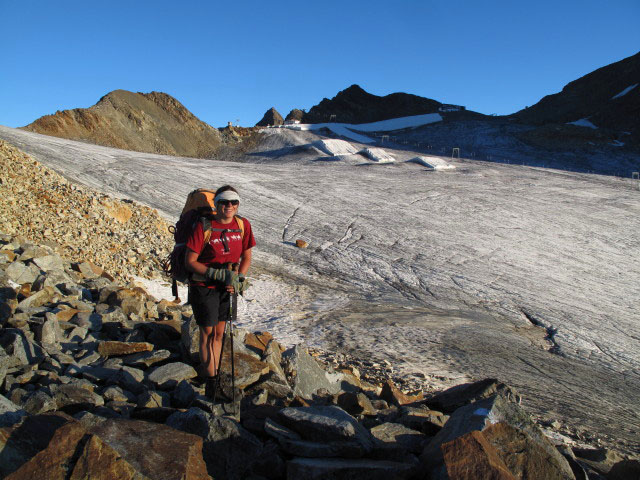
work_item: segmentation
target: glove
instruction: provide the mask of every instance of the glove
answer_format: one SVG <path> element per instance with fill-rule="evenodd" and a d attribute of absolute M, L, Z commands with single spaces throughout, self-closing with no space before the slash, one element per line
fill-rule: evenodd
<path fill-rule="evenodd" d="M 243 280 L 244 281 L 240 282 L 240 287 L 238 291 L 239 295 L 243 295 L 244 291 L 246 291 L 250 286 L 251 285 L 248 279 L 245 278 L 247 277 L 242 276 Z"/>
<path fill-rule="evenodd" d="M 236 272 L 232 272 L 233 274 L 231 278 L 230 285 L 233 286 L 235 294 L 242 294 L 244 290 L 244 284 L 245 278 L 243 274 L 237 274 Z"/>
<path fill-rule="evenodd" d="M 229 270 L 225 269 L 216 269 L 209 266 L 206 271 L 204 276 L 210 281 L 216 281 L 224 283 L 226 285 L 230 284 L 231 278 L 233 272 Z"/>

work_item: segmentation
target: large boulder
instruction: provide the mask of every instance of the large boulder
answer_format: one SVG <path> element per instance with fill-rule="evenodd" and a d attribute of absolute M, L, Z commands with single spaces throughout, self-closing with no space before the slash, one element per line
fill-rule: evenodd
<path fill-rule="evenodd" d="M 503 480 L 516 480 L 515 476 L 511 473 L 496 451 L 481 433 L 477 431 L 472 431 L 464 435 L 441 445 L 444 461 L 449 480 L 473 480 L 480 479 Z"/>
<path fill-rule="evenodd" d="M 520 403 L 520 395 L 509 386 L 495 379 L 489 378 L 474 382 L 458 385 L 438 393 L 425 401 L 425 404 L 434 409 L 446 413 L 451 413 L 463 406 L 481 400 L 491 397 L 497 394 L 501 394 L 514 403 Z"/>
<path fill-rule="evenodd" d="M 338 373 L 331 373 L 324 370 L 302 345 L 296 345 L 283 354 L 285 361 L 285 372 L 291 380 L 294 394 L 307 399 L 312 399 L 319 389 L 324 389 L 333 395 L 341 392 L 354 390 L 353 385 L 346 380 L 342 374 Z"/>
<path fill-rule="evenodd" d="M 555 450 L 554 446 L 544 438 L 540 438 L 538 442 L 533 441 L 529 435 L 521 430 L 505 423 L 496 423 L 483 430 L 482 434 L 494 448 L 509 470 L 517 478 L 527 479 L 542 478 L 549 480 L 574 480 L 575 477 L 571 471 L 567 472 L 565 465 L 558 462 L 558 458 L 566 459 L 548 453 Z M 546 450 L 540 445 L 540 440 L 548 443 Z"/>
<path fill-rule="evenodd" d="M 356 444 L 365 453 L 373 449 L 373 440 L 369 432 L 349 414 L 337 406 L 321 406 L 319 407 L 291 407 L 283 409 L 278 413 L 279 420 L 283 425 L 299 434 L 303 440 L 315 442 L 350 442 Z"/>
<path fill-rule="evenodd" d="M 170 416 L 166 423 L 173 428 L 198 435 L 204 439 L 204 446 L 203 453 L 209 474 L 214 478 L 222 478 L 231 480 L 248 478 L 254 464 L 260 456 L 263 448 L 262 443 L 252 434 L 246 430 L 237 422 L 230 418 L 211 415 L 197 408 L 192 408 L 185 412 L 178 412 Z"/>
<path fill-rule="evenodd" d="M 59 428 L 70 421 L 72 417 L 60 412 L 50 414 L 26 416 L 21 422 L 13 427 L 0 428 L 0 472 L 0 478 L 4 478 L 32 458 L 39 452 L 46 448 L 55 432 Z"/>
<path fill-rule="evenodd" d="M 0 427 L 10 426 L 15 424 L 19 422 L 21 418 L 28 414 L 22 409 L 11 401 L 2 395 L 0 395 Z"/>
<path fill-rule="evenodd" d="M 105 443 L 118 452 L 122 458 L 134 466 L 137 470 L 150 479 L 168 480 L 179 479 L 209 479 L 202 454 L 202 439 L 198 436 L 176 430 L 165 425 L 137 420 L 111 419 L 106 420 L 88 417 L 83 423 L 88 432 L 97 436 Z"/>
<path fill-rule="evenodd" d="M 433 438 L 425 448 L 420 458 L 422 463 L 432 470 L 438 470 L 443 465 L 442 445 L 475 430 L 481 431 L 496 423 L 503 422 L 524 432 L 552 458 L 553 458 L 570 479 L 574 476 L 568 462 L 560 453 L 546 438 L 542 432 L 533 422 L 529 416 L 519 405 L 503 395 L 493 395 L 495 396 L 461 407 L 455 411 L 444 426 Z"/>
<path fill-rule="evenodd" d="M 89 478 L 99 480 L 119 479 L 128 480 L 145 480 L 149 478 L 139 472 L 116 451 L 95 435 L 88 435 L 86 430 L 80 423 L 72 421 L 56 430 L 48 446 L 5 478 L 13 480 L 31 480 L 35 478 L 65 478 L 74 479 Z"/>
<path fill-rule="evenodd" d="M 148 374 L 147 379 L 154 387 L 166 390 L 175 388 L 182 380 L 189 379 L 196 377 L 197 373 L 193 367 L 187 364 L 180 362 L 173 362 L 155 368 Z"/>

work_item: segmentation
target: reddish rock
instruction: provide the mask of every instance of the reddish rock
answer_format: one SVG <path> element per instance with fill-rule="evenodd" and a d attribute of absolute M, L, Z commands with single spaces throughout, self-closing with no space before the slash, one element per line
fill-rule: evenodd
<path fill-rule="evenodd" d="M 496 451 L 480 431 L 473 431 L 465 435 L 443 444 L 441 448 L 447 472 L 451 480 L 516 480 L 514 476 L 509 470 Z"/>
<path fill-rule="evenodd" d="M 130 479 L 143 480 L 147 478 L 139 473 L 115 451 L 96 437 L 89 434 L 79 422 L 72 421 L 57 429 L 47 447 L 38 453 L 14 472 L 7 476 L 6 480 L 32 480 L 36 478 L 52 479 L 65 478 L 72 480 L 79 480 L 89 478 L 98 480 L 121 479 L 125 480 Z"/>
<path fill-rule="evenodd" d="M 142 421 L 115 419 L 109 419 L 88 427 L 89 432 L 98 436 L 121 455 L 128 462 L 147 477 L 158 480 L 172 480 L 176 479 L 191 480 L 210 480 L 202 454 L 203 439 L 199 436 L 179 431 L 165 425 Z"/>
<path fill-rule="evenodd" d="M 244 341 L 245 345 L 254 349 L 262 354 L 265 350 L 269 342 L 273 339 L 272 335 L 268 332 L 258 332 L 247 334 Z"/>
<path fill-rule="evenodd" d="M 309 244 L 305 241 L 301 239 L 297 239 L 295 243 L 297 247 L 302 249 L 307 248 Z"/>
<path fill-rule="evenodd" d="M 108 341 L 101 341 L 98 346 L 98 353 L 103 357 L 124 355 L 152 351 L 154 347 L 153 344 L 145 342 L 130 342 Z"/>
<path fill-rule="evenodd" d="M 423 400 L 424 397 L 422 393 L 415 395 L 407 395 L 400 391 L 391 380 L 387 380 L 383 385 L 380 397 L 389 403 L 389 404 L 404 405 L 412 403 Z"/>
<path fill-rule="evenodd" d="M 527 480 L 539 479 L 552 480 L 574 480 L 575 478 L 568 465 L 561 464 L 566 462 L 565 458 L 552 456 L 529 436 L 523 431 L 507 424 L 501 422 L 487 427 L 482 433 L 487 440 L 495 449 L 510 471 L 520 479 Z"/>
<path fill-rule="evenodd" d="M 60 412 L 25 417 L 21 423 L 13 427 L 0 428 L 0 449 L 2 461 L 0 461 L 0 479 L 16 470 L 39 452 L 46 448 L 55 432 L 59 428 L 73 419 L 69 416 Z"/>
<path fill-rule="evenodd" d="M 58 321 L 60 321 L 69 322 L 78 312 L 79 314 L 79 310 L 71 308 L 70 309 L 62 310 L 56 313 L 56 317 Z"/>

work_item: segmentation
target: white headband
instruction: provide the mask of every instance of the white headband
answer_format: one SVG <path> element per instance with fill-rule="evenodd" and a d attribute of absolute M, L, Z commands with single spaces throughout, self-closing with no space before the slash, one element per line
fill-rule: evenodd
<path fill-rule="evenodd" d="M 215 196 L 214 200 L 214 204 L 217 205 L 220 200 L 235 200 L 239 201 L 240 199 L 238 193 L 231 190 L 227 190 Z"/>

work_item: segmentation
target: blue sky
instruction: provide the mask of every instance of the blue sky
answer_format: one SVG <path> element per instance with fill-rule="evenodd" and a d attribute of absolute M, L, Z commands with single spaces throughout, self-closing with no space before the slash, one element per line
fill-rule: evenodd
<path fill-rule="evenodd" d="M 105 94 L 116 89 L 144 92 L 163 91 L 175 97 L 202 120 L 218 128 L 231 121 L 247 126 L 255 124 L 272 105 L 284 116 L 293 108 L 308 108 L 355 83 L 377 96 L 401 91 L 460 105 L 482 113 L 508 114 L 535 103 L 545 95 L 559 92 L 565 84 L 601 67 L 640 51 L 640 4 L 639 0 L 582 1 L 401 1 L 253 1 L 100 1 L 0 0 L 0 125 L 20 127 L 57 110 L 92 106 Z"/>

